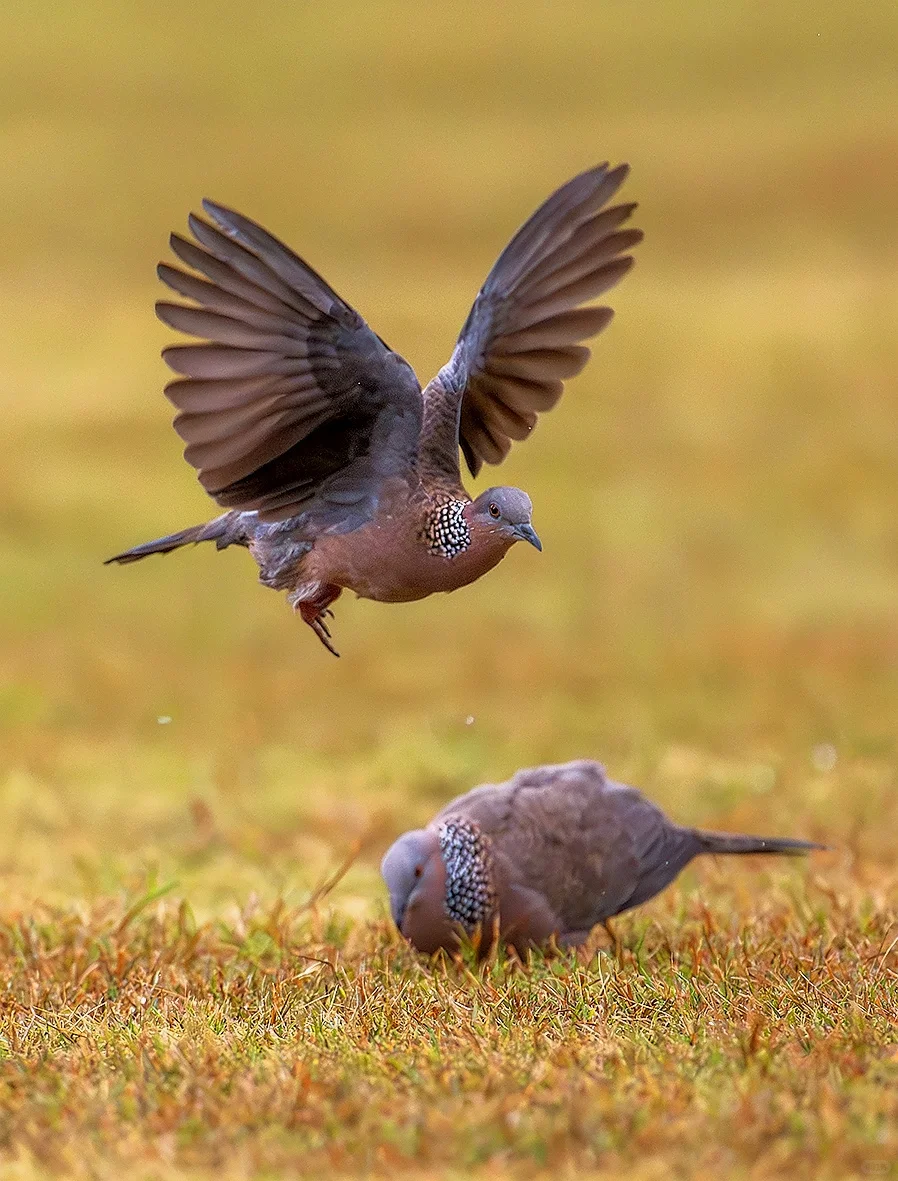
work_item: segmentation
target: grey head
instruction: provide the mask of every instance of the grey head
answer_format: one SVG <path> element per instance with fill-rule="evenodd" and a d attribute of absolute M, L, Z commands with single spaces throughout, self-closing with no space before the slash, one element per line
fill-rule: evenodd
<path fill-rule="evenodd" d="M 457 933 L 459 926 L 471 935 L 478 926 L 486 926 L 496 912 L 498 902 L 490 841 L 472 821 L 453 818 L 433 829 L 411 831 L 400 837 L 388 851 L 382 862 L 381 871 L 389 892 L 392 917 L 401 933 L 420 950 L 429 952 L 441 947 L 451 949 L 458 945 Z"/>
<path fill-rule="evenodd" d="M 540 540 L 532 525 L 532 503 L 529 496 L 520 489 L 509 486 L 500 486 L 487 489 L 472 502 L 466 513 L 472 525 L 504 537 L 510 542 L 521 540 L 526 541 L 541 552 L 542 548 Z"/>
<path fill-rule="evenodd" d="M 429 830 L 420 829 L 407 832 L 397 839 L 384 856 L 381 865 L 381 873 L 389 892 L 391 913 L 394 922 L 401 931 L 409 903 L 416 891 L 420 891 L 425 880 L 425 871 L 429 869 L 432 859 L 439 856 L 439 844 L 435 833 Z"/>

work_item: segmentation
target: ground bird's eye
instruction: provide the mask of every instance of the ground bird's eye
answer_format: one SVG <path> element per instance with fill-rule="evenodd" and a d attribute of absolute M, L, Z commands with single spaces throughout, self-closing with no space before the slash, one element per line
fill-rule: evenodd
<path fill-rule="evenodd" d="M 417 879 L 421 877 L 423 871 L 421 866 L 416 866 L 414 870 L 414 875 Z"/>
<path fill-rule="evenodd" d="M 490 514 L 494 519 L 498 519 L 500 515 L 500 511 L 498 506 L 494 503 L 489 503 L 488 510 Z"/>

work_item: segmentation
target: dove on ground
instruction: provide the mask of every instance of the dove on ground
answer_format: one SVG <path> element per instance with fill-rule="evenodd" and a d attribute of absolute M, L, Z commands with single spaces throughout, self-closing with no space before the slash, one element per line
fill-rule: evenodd
<path fill-rule="evenodd" d="M 327 621 L 342 590 L 381 602 L 405 602 L 466 586 L 493 568 L 519 539 L 541 549 L 528 494 L 514 487 L 491 487 L 472 500 L 462 485 L 459 448 L 475 477 L 484 462 L 497 465 L 561 397 L 564 381 L 580 372 L 591 355 L 585 343 L 611 320 L 612 309 L 591 303 L 617 284 L 630 268 L 641 231 L 623 227 L 636 205 L 609 205 L 629 171 L 602 163 L 564 184 L 524 224 L 501 254 L 475 300 L 449 361 L 423 390 L 414 372 L 310 266 L 260 225 L 208 199 L 202 203 L 209 220 L 191 214 L 189 225 L 194 241 L 172 234 L 170 248 L 187 269 L 162 263 L 157 270 L 164 283 L 192 304 L 158 302 L 156 312 L 166 324 L 203 342 L 165 348 L 163 358 L 179 376 L 164 391 L 178 411 L 174 425 L 203 487 L 226 512 L 213 520 L 134 547 L 107 560 L 123 564 L 199 542 L 248 547 L 259 567 L 263 585 L 287 592 L 292 607 L 336 656 Z"/>
<path fill-rule="evenodd" d="M 824 846 L 800 839 L 716 833 L 675 824 L 637 789 L 609 780 L 601 763 L 584 760 L 520 770 L 508 782 L 477 787 L 446 805 L 426 828 L 405 833 L 389 849 L 380 867 L 389 892 L 392 917 L 398 929 L 418 950 L 429 953 L 458 948 L 461 936 L 480 932 L 481 950 L 489 948 L 495 935 L 521 953 L 553 942 L 562 947 L 582 945 L 596 926 L 656 895 L 672 882 L 692 859 L 701 854 L 802 854 Z"/>

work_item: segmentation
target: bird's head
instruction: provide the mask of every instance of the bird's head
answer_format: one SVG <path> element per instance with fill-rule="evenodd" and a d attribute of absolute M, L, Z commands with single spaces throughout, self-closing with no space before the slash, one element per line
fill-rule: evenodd
<path fill-rule="evenodd" d="M 445 910 L 445 894 L 446 876 L 436 831 L 423 829 L 408 832 L 396 840 L 382 860 L 381 872 L 389 893 L 391 913 L 398 930 L 420 950 L 430 952 L 451 944 L 452 928 Z"/>
<path fill-rule="evenodd" d="M 468 506 L 465 513 L 471 525 L 506 541 L 509 545 L 520 540 L 526 541 L 538 550 L 542 550 L 541 542 L 532 525 L 532 502 L 526 493 L 514 487 L 504 486 L 487 489 Z"/>
<path fill-rule="evenodd" d="M 471 934 L 479 926 L 486 925 L 496 910 L 496 895 L 492 879 L 492 859 L 488 840 L 471 821 L 449 819 L 436 829 L 413 830 L 403 835 L 391 846 L 382 861 L 381 872 L 389 892 L 392 917 L 398 929 L 421 952 L 433 952 L 440 948 L 457 948 L 459 927 Z"/>

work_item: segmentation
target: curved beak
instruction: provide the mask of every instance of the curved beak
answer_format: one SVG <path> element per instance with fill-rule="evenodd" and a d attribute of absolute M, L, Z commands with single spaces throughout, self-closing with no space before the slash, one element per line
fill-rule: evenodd
<path fill-rule="evenodd" d="M 534 546 L 538 551 L 542 552 L 542 544 L 536 532 L 530 524 L 523 524 L 515 527 L 514 532 L 516 539 L 523 540 Z"/>

